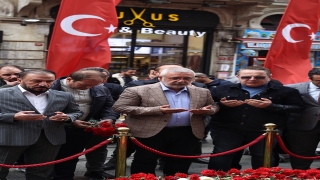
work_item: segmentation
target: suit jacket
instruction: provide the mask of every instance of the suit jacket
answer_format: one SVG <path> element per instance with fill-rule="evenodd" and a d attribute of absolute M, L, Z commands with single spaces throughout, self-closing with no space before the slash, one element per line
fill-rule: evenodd
<path fill-rule="evenodd" d="M 298 113 L 290 113 L 289 116 L 287 123 L 287 127 L 288 129 L 301 130 L 310 130 L 314 128 L 317 124 L 319 121 L 320 110 L 320 106 L 317 101 L 316 101 L 309 95 L 308 91 L 309 83 L 311 82 L 303 82 L 305 83 L 301 83 L 288 85 L 285 86 L 291 87 L 297 89 L 300 93 L 304 102 L 305 108 L 304 112 Z"/>
<path fill-rule="evenodd" d="M 165 95 L 162 90 L 160 83 L 155 84 L 126 88 L 124 92 L 120 96 L 120 98 L 116 102 L 113 107 L 114 110 L 120 113 L 124 113 L 128 114 L 125 121 L 131 131 L 130 131 L 133 136 L 143 138 L 147 138 L 155 135 L 161 131 L 165 127 L 169 121 L 172 115 L 170 114 L 163 114 L 160 110 L 160 106 L 169 104 Z M 209 105 L 213 105 L 209 114 L 213 114 L 217 112 L 219 108 L 215 105 L 210 93 L 209 90 L 192 86 L 187 86 L 190 98 L 190 109 L 195 109 L 203 107 Z M 193 133 L 197 138 L 202 139 L 204 135 L 204 127 L 203 115 L 198 115 L 190 113 L 190 121 Z"/>
<path fill-rule="evenodd" d="M 35 111 L 35 113 L 40 114 L 37 110 L 22 93 L 18 86 L 13 86 L 15 87 L 0 89 L 0 146 L 26 146 L 31 145 L 35 143 L 39 137 L 43 128 L 45 134 L 48 139 L 53 145 L 57 145 L 65 143 L 66 137 L 64 127 L 64 123 L 60 122 L 56 122 L 49 120 L 49 117 L 54 116 L 56 111 L 61 111 L 68 115 L 71 119 L 73 121 L 81 117 L 83 113 L 79 109 L 72 96 L 70 93 L 56 91 L 54 90 L 49 90 L 48 97 L 48 102 L 47 106 L 42 114 L 48 117 L 41 121 L 17 121 L 13 119 L 14 115 L 18 112 L 23 111 Z"/>

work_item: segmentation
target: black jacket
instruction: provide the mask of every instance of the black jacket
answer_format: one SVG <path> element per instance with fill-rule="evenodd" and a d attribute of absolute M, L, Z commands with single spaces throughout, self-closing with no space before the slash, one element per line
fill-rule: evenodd
<path fill-rule="evenodd" d="M 121 85 L 112 83 L 104 83 L 103 85 L 108 88 L 111 94 L 114 101 L 117 101 L 120 95 L 123 91 L 123 87 Z"/>
<path fill-rule="evenodd" d="M 212 91 L 209 89 L 216 88 L 218 86 L 226 85 L 230 85 L 233 84 L 233 83 L 229 81 L 223 80 L 216 78 L 209 78 L 213 80 L 213 81 L 207 84 L 205 84 L 210 91 Z"/>
<path fill-rule="evenodd" d="M 221 104 L 220 101 L 221 98 L 225 97 L 229 100 L 243 100 L 250 99 L 250 94 L 248 91 L 241 89 L 241 83 L 235 84 L 220 86 L 210 91 L 215 102 L 217 102 L 220 107 L 219 112 L 213 115 L 210 123 L 212 127 L 216 128 L 225 129 L 237 130 L 242 131 L 261 131 L 265 129 L 263 124 L 269 123 L 273 123 L 277 125 L 277 129 L 280 129 L 284 127 L 288 112 L 298 112 L 304 110 L 304 104 L 299 92 L 295 89 L 287 87 L 276 85 L 269 83 L 267 90 L 256 95 L 251 98 L 252 99 L 257 99 L 266 98 L 271 100 L 272 104 L 265 108 L 257 108 L 246 104 L 236 107 L 228 107 Z"/>
<path fill-rule="evenodd" d="M 104 119 L 110 119 L 114 120 L 118 119 L 120 115 L 112 110 L 111 108 L 114 102 L 111 95 L 110 91 L 105 87 L 101 85 L 93 86 L 90 90 L 90 94 L 92 98 L 92 104 L 90 109 L 90 113 L 88 115 L 85 119 L 85 121 L 89 121 L 92 117 L 93 118 L 97 120 Z M 55 81 L 51 88 L 55 90 L 62 91 L 60 80 L 67 78 L 65 77 L 61 77 Z"/>
<path fill-rule="evenodd" d="M 158 77 L 155 78 L 147 80 L 139 81 L 132 81 L 124 86 L 124 88 L 131 87 L 139 86 L 144 85 L 153 84 L 159 82 Z M 205 84 L 196 82 L 192 82 L 192 86 L 193 85 L 197 87 L 203 88 L 207 88 Z"/>

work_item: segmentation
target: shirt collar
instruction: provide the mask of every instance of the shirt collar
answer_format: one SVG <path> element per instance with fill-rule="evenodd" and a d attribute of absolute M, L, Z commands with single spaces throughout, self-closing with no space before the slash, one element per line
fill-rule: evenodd
<path fill-rule="evenodd" d="M 315 90 L 320 88 L 315 85 L 310 81 L 309 85 L 309 89 L 312 89 Z"/>
<path fill-rule="evenodd" d="M 26 93 L 27 92 L 27 93 L 32 93 L 23 88 L 23 87 L 22 88 L 20 84 L 18 85 L 18 88 L 21 90 L 22 93 Z M 49 94 L 49 90 L 39 95 L 42 95 L 42 94 Z M 33 94 L 33 93 L 32 94 Z"/>
<path fill-rule="evenodd" d="M 161 82 L 160 83 L 161 87 L 163 91 L 173 91 L 171 89 L 167 87 Z M 184 91 L 188 91 L 186 87 L 186 85 L 182 90 L 178 91 L 180 92 Z"/>

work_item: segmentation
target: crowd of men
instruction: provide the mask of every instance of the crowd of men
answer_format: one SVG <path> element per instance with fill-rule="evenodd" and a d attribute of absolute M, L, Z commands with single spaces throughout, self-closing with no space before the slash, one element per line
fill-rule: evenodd
<path fill-rule="evenodd" d="M 280 131 L 290 151 L 303 156 L 313 156 L 320 139 L 320 127 L 319 123 L 320 105 L 320 69 L 313 68 L 308 75 L 310 81 L 302 83 L 284 86 L 272 78 L 271 72 L 266 68 L 254 66 L 242 68 L 236 73 L 237 83 L 233 83 L 195 72 L 178 64 L 163 64 L 149 71 L 149 80 L 139 80 L 135 75 L 135 68 L 124 68 L 120 73 L 112 75 L 105 69 L 97 67 L 90 67 L 78 70 L 65 77 L 57 77 L 53 71 L 41 69 L 27 70 L 15 65 L 3 64 L 0 69 L 0 164 L 35 164 L 69 157 L 93 146 L 103 141 L 105 137 L 96 136 L 83 130 L 90 124 L 90 120 L 113 123 L 119 118 L 120 114 L 126 114 L 125 122 L 130 129 L 130 134 L 138 139 L 142 144 L 166 153 L 182 155 L 200 155 L 201 141 L 210 132 L 213 144 L 213 153 L 218 153 L 234 149 L 252 141 L 262 134 L 266 123 L 274 123 Z M 163 157 L 129 143 L 127 156 L 134 155 L 131 167 L 131 173 L 154 173 L 160 157 L 163 167 L 163 175 L 173 175 L 178 172 L 187 174 L 192 161 L 187 159 Z M 78 158 L 61 163 L 26 169 L 25 175 L 27 180 L 73 180 Z M 117 155 L 114 151 L 111 160 L 105 164 L 107 153 L 106 145 L 86 155 L 86 176 L 96 178 L 114 178 L 104 170 L 114 168 Z M 241 168 L 240 163 L 242 152 L 215 157 L 211 157 L 208 163 L 208 169 L 227 171 L 232 168 Z M 251 157 L 252 169 L 263 167 L 263 140 L 249 148 Z M 291 157 L 290 161 L 293 169 L 309 169 L 312 161 Z M 0 180 L 5 180 L 9 172 L 7 168 L 0 168 Z M 272 158 L 272 166 L 278 166 L 278 154 L 275 149 Z"/>

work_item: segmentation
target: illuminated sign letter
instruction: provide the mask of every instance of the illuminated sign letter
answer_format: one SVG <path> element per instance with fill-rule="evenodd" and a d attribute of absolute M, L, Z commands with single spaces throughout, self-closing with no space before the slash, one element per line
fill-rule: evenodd
<path fill-rule="evenodd" d="M 141 28 L 141 33 L 144 34 L 152 34 L 153 33 L 153 29 L 151 28 Z"/>
<path fill-rule="evenodd" d="M 164 34 L 166 32 L 163 30 L 155 30 L 154 33 L 157 34 Z"/>
<path fill-rule="evenodd" d="M 118 18 L 119 19 L 125 18 L 124 17 L 124 12 L 120 12 Z"/>
<path fill-rule="evenodd" d="M 155 21 L 159 21 L 162 20 L 162 16 L 163 17 L 161 13 L 157 15 L 159 16 L 157 18 L 155 13 L 151 13 L 151 19 Z"/>
<path fill-rule="evenodd" d="M 178 16 L 180 15 L 177 14 L 169 14 L 168 16 L 168 20 L 171 21 L 178 21 L 179 20 Z"/>

